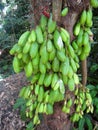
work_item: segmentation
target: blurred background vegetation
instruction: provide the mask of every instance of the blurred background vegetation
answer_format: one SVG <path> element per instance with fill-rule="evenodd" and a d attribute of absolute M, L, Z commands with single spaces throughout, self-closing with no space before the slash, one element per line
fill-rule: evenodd
<path fill-rule="evenodd" d="M 30 16 L 29 17 L 30 11 L 30 5 L 29 1 L 25 0 L 1 0 L 0 3 L 0 78 L 3 78 L 8 76 L 14 73 L 12 67 L 12 58 L 9 54 L 9 51 L 12 46 L 17 42 L 21 34 L 27 30 L 29 30 L 30 26 L 29 18 Z"/>
<path fill-rule="evenodd" d="M 1 0 L 0 3 L 0 80 L 4 78 L 10 76 L 8 75 L 14 74 L 14 72 L 12 68 L 12 59 L 14 58 L 9 55 L 9 51 L 14 44 L 17 43 L 18 40 L 21 34 L 27 30 L 30 30 L 31 25 L 30 16 L 30 0 L 29 1 L 25 0 Z M 77 123 L 75 125 L 73 129 L 76 130 L 98 130 L 98 9 L 94 9 L 93 12 L 94 17 L 93 18 L 93 26 L 92 30 L 94 34 L 94 41 L 92 44 L 92 50 L 88 59 L 88 86 L 90 89 L 91 94 L 93 99 L 94 108 L 94 112 L 91 116 L 91 114 L 88 114 L 84 115 L 83 119 L 82 119 Z"/>

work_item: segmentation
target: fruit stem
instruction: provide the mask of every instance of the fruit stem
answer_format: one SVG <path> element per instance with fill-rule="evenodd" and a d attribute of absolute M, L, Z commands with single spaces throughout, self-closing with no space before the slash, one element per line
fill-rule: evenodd
<path fill-rule="evenodd" d="M 82 82 L 83 86 L 85 86 L 87 82 L 87 59 L 86 59 L 84 60 L 83 60 L 81 64 L 82 70 Z"/>

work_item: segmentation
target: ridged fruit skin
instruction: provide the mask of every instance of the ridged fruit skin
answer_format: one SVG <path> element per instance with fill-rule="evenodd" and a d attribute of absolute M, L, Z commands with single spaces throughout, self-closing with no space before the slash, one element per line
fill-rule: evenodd
<path fill-rule="evenodd" d="M 74 30 L 74 35 L 77 36 L 78 36 L 78 35 L 80 31 L 80 23 L 79 22 L 75 25 Z"/>
<path fill-rule="evenodd" d="M 83 10 L 83 11 L 80 17 L 80 23 L 82 26 L 85 25 L 86 19 L 86 10 Z"/>
<path fill-rule="evenodd" d="M 29 43 L 34 42 L 36 41 L 36 35 L 35 30 L 32 30 L 28 38 L 28 42 L 31 42 Z"/>
<path fill-rule="evenodd" d="M 23 46 L 24 46 L 27 41 L 30 34 L 30 31 L 27 31 L 23 33 L 20 37 L 18 41 L 18 45 Z"/>
<path fill-rule="evenodd" d="M 98 0 L 90 0 L 91 6 L 94 8 L 98 8 Z"/>
<path fill-rule="evenodd" d="M 56 49 L 61 50 L 63 47 L 63 42 L 60 34 L 58 30 L 55 30 L 53 38 L 54 38 L 54 44 L 56 48 Z"/>
<path fill-rule="evenodd" d="M 56 23 L 57 22 L 53 21 L 52 16 L 51 14 L 50 17 L 48 21 L 48 33 L 53 33 L 55 31 L 56 27 Z"/>
<path fill-rule="evenodd" d="M 32 44 L 30 48 L 30 54 L 31 58 L 37 57 L 36 56 L 38 52 L 38 44 L 39 43 L 36 42 L 32 43 Z"/>
<path fill-rule="evenodd" d="M 35 33 L 36 31 L 37 42 L 40 44 L 42 44 L 44 40 L 43 38 L 43 34 L 40 26 L 36 26 Z"/>
<path fill-rule="evenodd" d="M 30 77 L 31 76 L 33 72 L 32 63 L 30 61 L 25 67 L 25 71 L 26 77 Z"/>
<path fill-rule="evenodd" d="M 63 16 L 63 17 L 67 15 L 68 11 L 68 7 L 64 8 L 61 12 L 61 16 Z"/>
<path fill-rule="evenodd" d="M 16 57 L 14 57 L 13 62 L 13 67 L 15 72 L 18 73 L 21 71 L 20 66 L 20 60 Z"/>
<path fill-rule="evenodd" d="M 47 22 L 47 17 L 46 17 L 43 15 L 42 14 L 40 21 L 40 26 L 43 32 L 46 30 Z"/>

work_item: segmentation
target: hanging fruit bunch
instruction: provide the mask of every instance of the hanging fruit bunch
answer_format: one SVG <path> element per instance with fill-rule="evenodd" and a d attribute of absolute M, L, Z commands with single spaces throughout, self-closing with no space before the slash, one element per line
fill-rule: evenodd
<path fill-rule="evenodd" d="M 13 64 L 14 71 L 17 73 L 24 71 L 26 76 L 30 81 L 30 85 L 21 89 L 19 96 L 25 99 L 26 101 L 26 116 L 29 118 L 33 119 L 33 124 L 38 124 L 40 123 L 39 114 L 42 113 L 49 114 L 53 114 L 53 106 L 55 102 L 64 101 L 64 105 L 63 106 L 62 111 L 66 113 L 70 113 L 70 109 L 72 105 L 75 105 L 76 109 L 71 118 L 72 121 L 78 121 L 82 116 L 84 112 L 85 111 L 89 112 L 93 112 L 92 99 L 90 95 L 89 90 L 80 83 L 79 78 L 77 74 L 77 71 L 80 66 L 79 67 L 79 62 L 87 58 L 90 52 L 91 48 L 90 35 L 93 35 L 90 28 L 92 27 L 92 10 L 90 6 L 88 10 L 84 9 L 82 13 L 73 30 L 75 36 L 77 37 L 71 43 L 70 36 L 70 35 L 67 30 L 63 28 L 58 26 L 54 20 L 53 22 L 52 15 L 52 14 L 48 15 L 49 18 L 45 17 L 47 16 L 46 14 L 41 16 L 40 23 L 36 27 L 36 28 L 31 31 L 27 31 L 23 33 L 19 39 L 17 45 L 16 43 L 10 51 L 10 55 L 14 55 Z M 75 96 L 75 100 L 71 99 L 66 99 L 65 97 L 66 93 L 66 89 L 73 92 Z M 62 17 L 67 15 L 68 11 L 68 8 L 66 8 L 62 10 L 61 15 Z M 91 5 L 94 7 L 98 6 L 98 1 L 96 0 L 91 0 Z M 97 1 L 97 4 L 93 3 Z"/>

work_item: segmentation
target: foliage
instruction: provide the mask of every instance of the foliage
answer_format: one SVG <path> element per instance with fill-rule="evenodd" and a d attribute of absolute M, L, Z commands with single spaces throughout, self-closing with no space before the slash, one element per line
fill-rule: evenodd
<path fill-rule="evenodd" d="M 4 78 L 8 76 L 9 76 L 9 75 L 14 73 L 12 67 L 12 58 L 9 54 L 9 51 L 12 46 L 17 42 L 17 40 L 22 33 L 26 30 L 30 28 L 29 17 L 29 5 L 30 7 L 29 1 L 23 0 L 1 0 L 0 5 L 0 59 L 1 57 L 0 64 L 0 68 L 3 68 L 1 69 L 0 70 L 0 80 L 3 76 Z"/>
<path fill-rule="evenodd" d="M 8 0 L 10 1 L 5 1 L 5 2 L 4 4 L 2 0 L 1 5 L 2 5 L 0 9 L 1 9 L 0 22 L 2 23 L 0 29 L 0 45 L 2 48 L 3 49 L 7 48 L 11 48 L 14 43 L 18 41 L 17 40 L 21 34 L 22 33 L 29 27 L 28 16 L 28 11 L 29 13 L 28 6 L 29 2 L 28 2 L 25 0 L 17 0 L 19 1 L 13 0 Z"/>
<path fill-rule="evenodd" d="M 78 123 L 73 126 L 75 127 L 74 130 L 77 130 L 78 127 L 78 130 L 87 130 L 85 129 L 90 130 L 92 130 L 96 128 L 97 130 L 98 128 L 98 127 L 96 123 L 94 122 L 98 120 L 98 115 L 97 117 L 98 113 L 98 85 L 95 86 L 90 84 L 86 87 L 89 88 L 90 92 L 90 93 L 92 97 L 93 103 L 92 101 L 94 108 L 94 113 L 92 114 L 86 114 L 83 116 L 84 117 L 80 119 Z M 77 125 L 77 127 L 74 126 Z"/>

